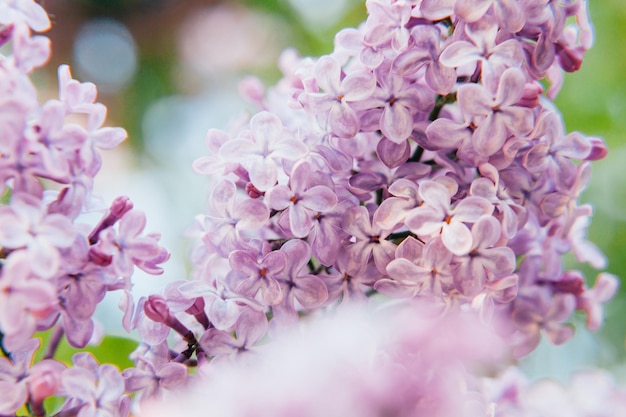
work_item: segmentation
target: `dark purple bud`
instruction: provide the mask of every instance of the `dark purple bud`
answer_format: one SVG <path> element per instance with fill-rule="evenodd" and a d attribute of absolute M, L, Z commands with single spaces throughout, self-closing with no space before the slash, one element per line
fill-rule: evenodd
<path fill-rule="evenodd" d="M 104 253 L 99 249 L 95 247 L 90 247 L 88 254 L 89 263 L 90 262 L 101 267 L 105 267 L 110 265 L 112 261 L 112 255 Z"/>
<path fill-rule="evenodd" d="M 147 317 L 156 322 L 168 324 L 170 316 L 170 311 L 165 299 L 161 296 L 157 295 L 150 295 L 147 300 L 144 304 L 144 311 Z"/>
<path fill-rule="evenodd" d="M 0 25 L 0 46 L 4 45 L 11 37 L 13 32 L 14 27 L 12 23 L 8 25 Z"/>
<path fill-rule="evenodd" d="M 115 224 L 125 214 L 133 208 L 133 205 L 129 198 L 124 196 L 120 196 L 113 201 L 107 213 L 93 230 L 89 236 L 89 241 L 91 245 L 97 243 L 99 235 L 101 231 Z"/>
<path fill-rule="evenodd" d="M 556 292 L 576 295 L 580 295 L 584 292 L 585 288 L 585 284 L 584 279 L 581 275 L 573 273 L 566 273 L 557 281 L 551 283 L 553 288 Z"/>
<path fill-rule="evenodd" d="M 193 315 L 196 320 L 206 329 L 211 328 L 211 324 L 206 313 L 204 309 L 205 307 L 205 301 L 201 296 L 195 299 L 194 304 L 185 311 L 189 314 Z"/>
<path fill-rule="evenodd" d="M 562 47 L 558 42 L 556 46 L 558 58 L 561 66 L 566 72 L 574 72 L 579 70 L 582 64 L 582 59 L 579 53 L 574 50 Z"/>
<path fill-rule="evenodd" d="M 143 306 L 145 315 L 153 321 L 165 324 L 181 335 L 189 343 L 195 341 L 195 337 L 192 332 L 173 315 L 172 315 L 165 299 L 159 295 L 150 295 Z"/>
<path fill-rule="evenodd" d="M 524 91 L 522 96 L 520 100 L 516 104 L 516 105 L 525 107 L 529 108 L 533 108 L 539 105 L 539 98 L 543 92 L 543 88 L 537 81 L 532 83 L 526 83 L 524 86 Z"/>
<path fill-rule="evenodd" d="M 602 159 L 606 157 L 608 153 L 608 151 L 605 141 L 600 138 L 592 137 L 588 139 L 590 139 L 592 146 L 591 153 L 584 159 L 589 161 L 593 161 Z"/>
<path fill-rule="evenodd" d="M 249 197 L 252 198 L 258 198 L 264 195 L 264 192 L 258 190 L 253 184 L 249 182 L 249 183 L 246 184 L 246 186 L 245 190 Z"/>

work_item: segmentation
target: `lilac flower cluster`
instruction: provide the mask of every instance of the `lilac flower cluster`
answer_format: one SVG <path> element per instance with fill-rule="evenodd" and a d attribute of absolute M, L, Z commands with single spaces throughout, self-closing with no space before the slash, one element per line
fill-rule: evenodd
<path fill-rule="evenodd" d="M 256 79 L 243 82 L 242 92 L 260 111 L 228 132 L 210 129 L 205 140 L 212 154 L 195 160 L 195 171 L 214 177 L 206 213 L 197 217 L 198 244 L 193 255 L 195 280 L 171 284 L 164 295 L 145 300 L 145 315 L 159 325 L 150 324 L 150 340 L 162 343 L 171 327 L 187 341 L 187 361 L 196 349 L 198 360 L 219 359 L 252 349 L 268 333 L 296 323 L 303 314 L 380 294 L 396 299 L 427 299 L 439 304 L 441 311 L 468 309 L 478 311 L 483 320 L 496 324 L 520 357 L 536 349 L 543 331 L 554 344 L 565 343 L 574 333 L 569 321 L 576 309 L 586 313 L 590 330 L 602 322 L 602 304 L 613 296 L 618 282 L 611 274 L 601 273 L 592 289 L 578 270 L 564 270 L 563 256 L 572 251 L 580 261 L 602 269 L 606 259 L 584 237 L 592 207 L 578 204 L 578 197 L 589 181 L 590 163 L 608 153 L 603 140 L 576 132 L 566 133 L 560 115 L 550 100 L 558 91 L 564 71 L 576 71 L 593 39 L 584 1 L 415 1 L 367 0 L 368 19 L 357 29 L 344 29 L 336 35 L 334 52 L 315 60 L 286 52 L 280 61 L 284 77 L 267 92 Z M 551 84 L 546 96 L 542 82 Z"/>
<path fill-rule="evenodd" d="M 479 376 L 496 371 L 509 353 L 518 358 L 534 350 L 544 332 L 554 344 L 565 343 L 572 335 L 571 316 L 577 310 L 584 312 L 591 330 L 601 325 L 604 305 L 616 292 L 617 278 L 602 272 L 590 288 L 581 272 L 564 268 L 563 256 L 571 252 L 581 261 L 601 270 L 606 259 L 585 237 L 592 207 L 577 202 L 590 177 L 590 163 L 607 155 L 602 139 L 567 132 L 552 100 L 558 92 L 564 71 L 576 71 L 593 40 L 584 0 L 367 0 L 368 18 L 359 28 L 338 32 L 333 52 L 318 59 L 301 58 L 289 50 L 281 58 L 282 79 L 267 91 L 255 78 L 242 82 L 242 91 L 258 112 L 227 131 L 211 129 L 205 139 L 212 154 L 195 160 L 194 169 L 213 178 L 205 214 L 196 217 L 193 279 L 173 282 L 159 293 L 133 301 L 130 279 L 136 268 L 157 275 L 170 254 L 158 244 L 159 234 L 145 233 L 146 218 L 124 196 L 114 200 L 96 225 L 86 223 L 83 215 L 96 205 L 91 186 L 101 166 L 100 150 L 117 146 L 127 135 L 121 128 L 104 127 L 106 108 L 96 101 L 96 86 L 72 79 L 68 66 L 59 68 L 59 98 L 39 104 L 29 73 L 46 62 L 51 51 L 47 38 L 30 34 L 46 30 L 51 24 L 44 10 L 32 0 L 0 0 L 0 41 L 10 46 L 8 55 L 0 55 L 0 172 L 3 196 L 0 223 L 0 416 L 17 416 L 24 407 L 34 416 L 46 416 L 44 400 L 54 396 L 66 399 L 56 417 L 129 416 L 132 392 L 143 415 L 190 415 L 199 410 L 161 408 L 170 397 L 187 390 L 206 406 L 203 388 L 208 389 L 216 416 L 250 415 L 262 407 L 265 415 L 523 416 L 542 406 L 522 382 L 506 377 L 481 384 Z M 125 329 L 136 329 L 142 341 L 132 356 L 136 366 L 121 371 L 83 351 L 75 355 L 71 366 L 53 358 L 62 337 L 81 349 L 94 337 L 93 311 L 109 291 L 122 290 Z M 304 316 L 335 321 L 356 305 L 369 307 L 368 315 L 352 316 L 345 325 L 320 337 L 302 330 Z M 625 398 L 599 375 L 598 392 L 623 407 Z M 43 360 L 32 363 L 40 342 L 35 335 L 50 329 Z M 288 395 L 295 369 L 300 369 L 309 385 Z M 219 386 L 240 388 L 248 402 L 220 396 Z M 293 354 L 274 384 L 266 383 L 276 364 Z M 293 344 L 301 330 L 315 339 Z M 355 325 L 354 339 L 346 334 Z M 188 367 L 199 366 L 190 377 Z"/>
<path fill-rule="evenodd" d="M 74 367 L 68 367 L 52 359 L 62 336 L 74 347 L 83 348 L 95 336 L 93 316 L 96 307 L 109 291 L 123 290 L 130 301 L 131 277 L 135 266 L 151 274 L 163 273 L 158 264 L 167 260 L 170 254 L 158 244 L 159 234 L 144 234 L 145 216 L 125 197 L 116 198 L 96 225 L 86 223 L 83 214 L 97 209 L 97 201 L 92 194 L 93 181 L 102 164 L 99 150 L 113 148 L 127 137 L 123 129 L 104 126 L 107 108 L 96 101 L 96 87 L 90 83 L 81 83 L 73 79 L 67 65 L 58 68 L 59 98 L 39 103 L 36 89 L 30 79 L 32 71 L 46 63 L 51 52 L 49 38 L 31 33 L 45 31 L 50 27 L 49 17 L 39 4 L 29 0 L 0 1 L 0 40 L 8 54 L 0 56 L 0 188 L 3 197 L 0 206 L 0 344 L 3 356 L 0 360 L 0 415 L 13 415 L 25 405 L 36 415 L 45 415 L 42 401 L 51 396 L 64 396 L 68 400 L 64 408 L 69 415 L 91 416 L 103 414 L 95 409 L 110 409 L 107 415 L 128 415 L 129 397 L 124 395 L 124 380 L 118 369 L 110 365 L 98 365 L 90 354 L 82 353 L 74 358 Z M 34 333 L 52 329 L 43 360 L 32 365 L 33 356 L 40 344 Z M 127 314 L 133 313 L 131 301 Z"/>

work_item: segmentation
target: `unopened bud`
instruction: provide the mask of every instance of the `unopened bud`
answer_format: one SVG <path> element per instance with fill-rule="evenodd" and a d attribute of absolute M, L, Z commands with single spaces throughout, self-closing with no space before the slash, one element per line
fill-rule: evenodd
<path fill-rule="evenodd" d="M 124 196 L 120 196 L 113 201 L 107 213 L 100 221 L 93 230 L 89 236 L 89 241 L 91 245 L 97 243 L 100 232 L 105 229 L 113 225 L 122 218 L 124 214 L 125 214 L 133 208 L 133 205 L 129 198 Z"/>
<path fill-rule="evenodd" d="M 263 192 L 258 190 L 252 183 L 247 183 L 245 189 L 246 192 L 250 198 L 258 198 L 264 195 L 264 193 Z"/>
<path fill-rule="evenodd" d="M 170 311 L 165 299 L 161 296 L 157 295 L 150 295 L 146 301 L 143 306 L 144 311 L 147 317 L 154 321 L 159 323 L 163 323 L 167 324 L 169 320 L 170 315 Z"/>
<path fill-rule="evenodd" d="M 105 267 L 111 264 L 112 260 L 112 255 L 107 254 L 103 252 L 97 247 L 90 247 L 88 254 L 88 258 L 90 262 L 96 265 L 100 266 Z"/>
<path fill-rule="evenodd" d="M 608 153 L 608 149 L 605 142 L 600 138 L 594 137 L 589 138 L 591 142 L 592 148 L 590 153 L 585 159 L 589 161 L 593 161 L 602 159 L 606 157 Z"/>

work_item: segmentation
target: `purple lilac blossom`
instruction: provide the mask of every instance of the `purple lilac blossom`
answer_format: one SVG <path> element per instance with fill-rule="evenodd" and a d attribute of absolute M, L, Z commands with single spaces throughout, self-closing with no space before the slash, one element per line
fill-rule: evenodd
<path fill-rule="evenodd" d="M 106 126 L 106 107 L 97 101 L 96 86 L 73 79 L 69 67 L 64 65 L 58 68 L 59 96 L 40 103 L 36 89 L 30 78 L 33 71 L 46 63 L 50 55 L 50 41 L 46 36 L 32 34 L 50 29 L 50 19 L 40 4 L 30 0 L 0 0 L 0 30 L 3 44 L 10 44 L 0 55 L 0 175 L 3 198 L 0 207 L 0 329 L 3 383 L 0 415 L 13 415 L 25 405 L 37 416 L 47 415 L 43 401 L 53 396 L 74 397 L 71 408 L 79 415 L 126 415 L 128 411 L 123 386 L 114 385 L 123 380 L 107 370 L 102 372 L 103 381 L 89 395 L 84 391 L 71 393 L 55 361 L 50 360 L 63 337 L 74 347 L 81 348 L 96 336 L 93 313 L 108 291 L 125 290 L 130 305 L 130 278 L 135 266 L 155 275 L 162 272 L 159 266 L 170 254 L 157 244 L 158 234 L 144 234 L 142 216 L 125 197 L 116 199 L 109 210 L 102 206 L 103 218 L 98 224 L 88 224 L 81 216 L 97 207 L 93 183 L 102 165 L 100 150 L 113 148 L 127 137 L 124 128 Z M 51 329 L 43 360 L 30 364 L 38 345 L 37 332 Z M 126 251 L 116 251 L 106 246 L 113 241 Z M 98 408 L 111 399 L 110 411 L 103 412 Z M 44 190 L 44 184 L 52 184 L 55 190 Z M 71 120 L 85 120 L 82 124 Z"/>
<path fill-rule="evenodd" d="M 558 71 L 570 71 L 591 43 L 584 0 L 566 4 L 496 0 L 471 2 L 406 2 L 367 0 L 368 19 L 361 27 L 340 31 L 335 40 L 335 51 L 318 59 L 301 58 L 291 52 L 280 59 L 285 77 L 272 88 L 246 84 L 252 102 L 260 105 L 258 114 L 229 133 L 209 131 L 207 145 L 214 154 L 197 159 L 196 170 L 216 175 L 236 188 L 238 203 L 268 207 L 270 216 L 244 231 L 229 234 L 229 245 L 219 245 L 221 235 L 207 222 L 199 224 L 195 279 L 208 282 L 199 293 L 211 307 L 217 299 L 229 314 L 215 315 L 221 331 L 233 331 L 237 315 L 246 311 L 244 298 L 279 320 L 312 313 L 309 306 L 292 304 L 291 293 L 297 282 L 284 276 L 296 264 L 303 276 L 318 277 L 326 287 L 329 298 L 318 307 L 326 309 L 355 300 L 365 301 L 379 292 L 397 297 L 436 296 L 446 308 L 476 309 L 483 319 L 508 323 L 510 338 L 518 353 L 532 350 L 542 323 L 553 341 L 563 343 L 569 336 L 566 324 L 575 309 L 586 311 L 590 317 L 599 318 L 596 306 L 609 298 L 583 286 L 575 296 L 545 282 L 564 280 L 563 256 L 573 250 L 584 261 L 580 248 L 587 247 L 584 226 L 592 213 L 577 202 L 588 180 L 588 162 L 607 154 L 602 140 L 566 132 L 556 110 L 543 95 L 542 81 L 558 79 Z M 582 32 L 579 39 L 568 33 L 567 17 L 574 17 Z M 290 253 L 296 240 L 308 241 L 311 250 Z M 280 142 L 292 153 L 273 152 Z M 598 266 L 602 255 L 598 254 L 587 257 Z M 268 143 L 262 152 L 255 143 Z M 243 153 L 255 160 L 236 158 Z"/>
<path fill-rule="evenodd" d="M 576 71 L 593 40 L 584 1 L 506 0 L 366 0 L 369 16 L 364 24 L 337 34 L 335 51 L 316 59 L 284 53 L 280 62 L 284 77 L 271 89 L 250 80 L 241 88 L 258 113 L 244 117 L 228 132 L 211 129 L 205 139 L 211 154 L 194 162 L 196 172 L 216 176 L 207 211 L 196 219 L 191 282 L 176 281 L 162 292 L 133 302 L 131 278 L 136 267 L 157 276 L 170 254 L 158 244 L 159 233 L 145 233 L 146 217 L 125 198 L 117 198 L 96 225 L 81 226 L 79 218 L 93 203 L 93 182 L 102 165 L 99 149 L 111 149 L 127 137 L 124 129 L 105 126 L 106 108 L 98 102 L 96 86 L 73 79 L 68 66 L 58 68 L 59 96 L 40 105 L 29 74 L 47 61 L 51 47 L 45 37 L 31 34 L 51 25 L 42 7 L 31 0 L 0 0 L 0 35 L 12 45 L 9 55 L 0 55 L 0 177 L 7 200 L 0 208 L 0 342 L 7 361 L 0 361 L 2 384 L 17 382 L 14 401 L 0 403 L 1 412 L 13 413 L 26 403 L 38 414 L 45 398 L 58 394 L 67 399 L 60 416 L 127 416 L 130 404 L 126 391 L 138 391 L 138 398 L 153 399 L 191 379 L 217 381 L 229 362 L 244 367 L 281 345 L 284 329 L 296 327 L 304 317 L 334 316 L 358 303 L 387 318 L 382 346 L 367 331 L 357 335 L 356 370 L 343 363 L 335 375 L 337 357 L 297 376 L 298 380 L 320 371 L 320 380 L 339 384 L 337 389 L 279 390 L 290 378 L 250 388 L 251 393 L 297 393 L 284 402 L 267 395 L 237 402 L 239 416 L 262 404 L 272 416 L 311 415 L 490 416 L 511 398 L 481 394 L 476 378 L 455 365 L 459 359 L 494 358 L 487 340 L 505 344 L 514 357 L 531 353 L 544 333 L 555 344 L 565 343 L 573 334 L 572 313 L 585 311 L 589 329 L 600 327 L 604 305 L 617 291 L 617 278 L 602 272 L 591 289 L 580 271 L 566 269 L 562 258 L 573 251 L 580 261 L 603 268 L 603 259 L 584 238 L 592 209 L 577 202 L 590 176 L 590 163 L 607 155 L 602 139 L 567 132 L 553 103 L 564 72 Z M 133 356 L 136 366 L 123 372 L 80 352 L 69 369 L 28 364 L 35 331 L 51 329 L 55 338 L 66 337 L 72 346 L 82 349 L 94 335 L 93 311 L 108 291 L 123 290 L 124 328 L 137 330 L 143 342 Z M 308 345 L 310 359 L 341 342 L 343 334 L 335 332 L 328 342 Z M 337 409 L 317 409 L 319 397 L 331 394 Z M 42 180 L 55 182 L 60 191 L 43 191 Z M 87 120 L 84 125 L 66 122 L 77 113 Z M 185 368 L 195 366 L 199 372 L 187 376 Z M 496 334 L 479 327 L 497 325 Z M 542 82 L 551 84 L 543 96 Z M 456 349 L 470 342 L 472 349 Z"/>

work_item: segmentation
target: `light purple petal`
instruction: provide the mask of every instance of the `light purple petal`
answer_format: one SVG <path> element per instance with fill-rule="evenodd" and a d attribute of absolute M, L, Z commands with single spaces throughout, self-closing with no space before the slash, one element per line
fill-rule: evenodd
<path fill-rule="evenodd" d="M 232 353 L 239 345 L 239 344 L 230 333 L 213 328 L 206 331 L 200 338 L 199 343 L 206 354 L 213 356 L 218 356 Z"/>
<path fill-rule="evenodd" d="M 472 136 L 471 130 L 465 125 L 449 119 L 443 118 L 439 118 L 430 123 L 426 130 L 427 141 L 423 144 L 427 149 L 434 150 L 454 148 L 460 147 L 462 143 L 469 140 Z"/>
<path fill-rule="evenodd" d="M 413 282 L 416 278 L 418 276 L 427 271 L 424 268 L 415 264 L 409 260 L 404 258 L 396 258 L 387 265 L 386 272 L 392 277 L 401 282 Z"/>
<path fill-rule="evenodd" d="M 57 274 L 60 264 L 60 256 L 58 250 L 44 239 L 37 238 L 28 245 L 28 253 L 31 260 L 31 268 L 33 273 L 42 278 L 50 278 Z"/>
<path fill-rule="evenodd" d="M 454 209 L 454 220 L 460 222 L 474 223 L 481 217 L 485 215 L 490 215 L 493 211 L 494 207 L 489 201 L 481 197 L 473 196 L 469 196 L 460 201 Z"/>
<path fill-rule="evenodd" d="M 172 389 L 177 387 L 181 385 L 187 379 L 188 373 L 187 367 L 183 364 L 170 362 L 164 365 L 158 370 L 156 375 L 159 379 L 159 383 L 166 389 Z"/>
<path fill-rule="evenodd" d="M 268 328 L 268 322 L 264 313 L 250 309 L 245 309 L 241 315 L 236 325 L 237 334 L 238 340 L 243 340 L 246 346 L 250 346 L 260 340 L 266 335 Z"/>
<path fill-rule="evenodd" d="M 423 0 L 420 5 L 420 10 L 425 18 L 430 20 L 435 21 L 441 20 L 452 15 L 454 6 L 455 0 Z"/>
<path fill-rule="evenodd" d="M 490 114 L 486 119 L 485 118 L 474 132 L 472 138 L 472 142 L 475 148 L 485 156 L 489 156 L 494 154 L 501 149 L 508 136 L 506 125 L 504 119 L 498 114 Z"/>
<path fill-rule="evenodd" d="M 234 212 L 234 217 L 238 219 L 237 228 L 245 230 L 252 229 L 256 229 L 261 227 L 266 223 L 269 218 L 269 210 L 262 200 L 255 199 L 253 200 L 245 200 L 238 204 Z"/>
<path fill-rule="evenodd" d="M 438 233 L 444 223 L 444 215 L 430 207 L 422 206 L 411 211 L 406 218 L 405 223 L 409 230 L 419 235 L 430 235 L 436 233 Z"/>
<path fill-rule="evenodd" d="M 397 56 L 392 63 L 392 71 L 397 74 L 403 76 L 415 74 L 418 69 L 433 59 L 428 51 L 418 48 L 412 48 Z"/>
<path fill-rule="evenodd" d="M 400 104 L 395 104 L 393 105 L 386 105 L 382 113 L 380 126 L 381 130 L 386 137 L 393 142 L 399 144 L 407 140 L 413 129 L 413 118 L 408 109 Z"/>
<path fill-rule="evenodd" d="M 250 182 L 260 191 L 267 191 L 276 184 L 277 178 L 277 168 L 275 162 L 270 158 L 257 158 L 250 163 L 249 172 Z"/>
<path fill-rule="evenodd" d="M 469 229 L 462 223 L 453 221 L 449 224 L 444 224 L 442 232 L 442 241 L 446 248 L 455 255 L 459 256 L 467 254 L 471 250 L 473 241 L 472 239 L 472 235 Z"/>
<path fill-rule="evenodd" d="M 454 5 L 454 12 L 461 17 L 469 22 L 473 22 L 477 21 L 484 16 L 487 10 L 494 0 L 463 0 L 461 1 L 456 1 Z"/>
<path fill-rule="evenodd" d="M 473 224 L 472 231 L 473 240 L 476 248 L 487 248 L 493 246 L 499 239 L 501 235 L 501 229 L 500 224 L 497 219 L 491 216 L 482 216 Z"/>
<path fill-rule="evenodd" d="M 311 188 L 301 195 L 300 204 L 314 211 L 323 212 L 331 209 L 338 203 L 338 197 L 331 189 L 325 186 L 319 185 Z"/>
<path fill-rule="evenodd" d="M 428 66 L 425 75 L 426 82 L 430 88 L 438 94 L 445 95 L 451 92 L 455 85 L 457 77 L 456 71 L 452 68 L 442 65 L 439 61 L 435 61 L 430 65 Z"/>
<path fill-rule="evenodd" d="M 404 141 L 399 144 L 393 142 L 383 136 L 378 143 L 376 150 L 377 154 L 382 162 L 389 168 L 395 168 L 404 164 L 409 158 L 411 154 L 411 149 L 409 141 Z"/>
<path fill-rule="evenodd" d="M 374 214 L 373 221 L 380 228 L 387 230 L 392 230 L 397 225 L 403 222 L 408 212 L 415 207 L 414 203 L 403 198 L 391 197 L 383 201 Z"/>
<path fill-rule="evenodd" d="M 296 285 L 293 290 L 293 294 L 300 304 L 306 309 L 311 309 L 319 307 L 322 304 L 328 299 L 328 291 L 326 286 L 322 280 L 319 277 L 311 275 L 306 275 L 298 278 Z"/>
<path fill-rule="evenodd" d="M 304 238 L 308 235 L 311 230 L 313 226 L 314 222 L 313 216 L 314 214 L 303 205 L 294 205 L 289 211 L 289 221 L 290 229 L 294 236 L 300 238 Z"/>
<path fill-rule="evenodd" d="M 515 33 L 519 31 L 523 28 L 525 21 L 525 14 L 521 3 L 516 0 L 498 0 L 496 3 L 495 9 L 498 20 L 504 27 L 512 33 Z"/>
<path fill-rule="evenodd" d="M 486 89 L 480 85 L 472 84 L 464 84 L 458 90 L 458 101 L 460 110 L 467 119 L 473 117 L 482 117 L 492 114 L 493 99 Z"/>
<path fill-rule="evenodd" d="M 223 178 L 211 191 L 209 198 L 209 204 L 211 209 L 210 214 L 213 215 L 217 215 L 222 218 L 230 218 L 232 215 L 236 191 L 236 185 L 231 181 Z"/>
<path fill-rule="evenodd" d="M 340 102 L 333 105 L 329 112 L 329 123 L 331 131 L 340 138 L 352 138 L 358 133 L 360 126 L 359 120 L 354 110 L 344 102 Z"/>
<path fill-rule="evenodd" d="M 442 52 L 439 58 L 439 62 L 445 66 L 451 68 L 456 68 L 471 63 L 475 62 L 482 58 L 481 50 L 475 45 L 467 41 L 459 40 L 461 41 L 456 41 L 447 46 Z"/>
<path fill-rule="evenodd" d="M 450 206 L 450 191 L 443 185 L 435 181 L 424 181 L 419 185 L 418 192 L 426 204 L 438 213 L 441 214 L 442 219 L 448 211 Z"/>
<path fill-rule="evenodd" d="M 260 112 L 251 118 L 250 122 L 250 126 L 257 143 L 263 147 L 264 146 L 278 141 L 282 132 L 283 124 L 277 116 L 268 112 Z"/>
<path fill-rule="evenodd" d="M 129 237 L 133 237 L 137 236 L 144 230 L 146 223 L 146 218 L 144 213 L 138 210 L 131 210 L 125 214 L 122 218 L 119 223 L 119 232 L 120 236 Z"/>
<path fill-rule="evenodd" d="M 362 73 L 350 74 L 341 82 L 341 90 L 343 94 L 343 100 L 350 102 L 355 101 L 360 101 L 368 99 L 373 93 L 376 87 L 376 78 L 369 72 Z"/>
<path fill-rule="evenodd" d="M 525 77 L 521 70 L 514 68 L 509 68 L 501 76 L 496 97 L 496 103 L 501 106 L 511 106 L 518 102 L 524 93 Z"/>
<path fill-rule="evenodd" d="M 234 301 L 228 300 L 224 300 L 219 297 L 214 297 L 212 302 L 208 305 L 207 314 L 210 320 L 217 329 L 222 330 L 228 330 L 234 325 L 238 318 L 240 313 L 240 308 Z"/>
<path fill-rule="evenodd" d="M 319 59 L 315 66 L 316 79 L 318 86 L 328 94 L 331 95 L 335 95 L 339 90 L 339 84 L 341 73 L 341 68 L 338 62 L 335 59 L 325 56 Z"/>

